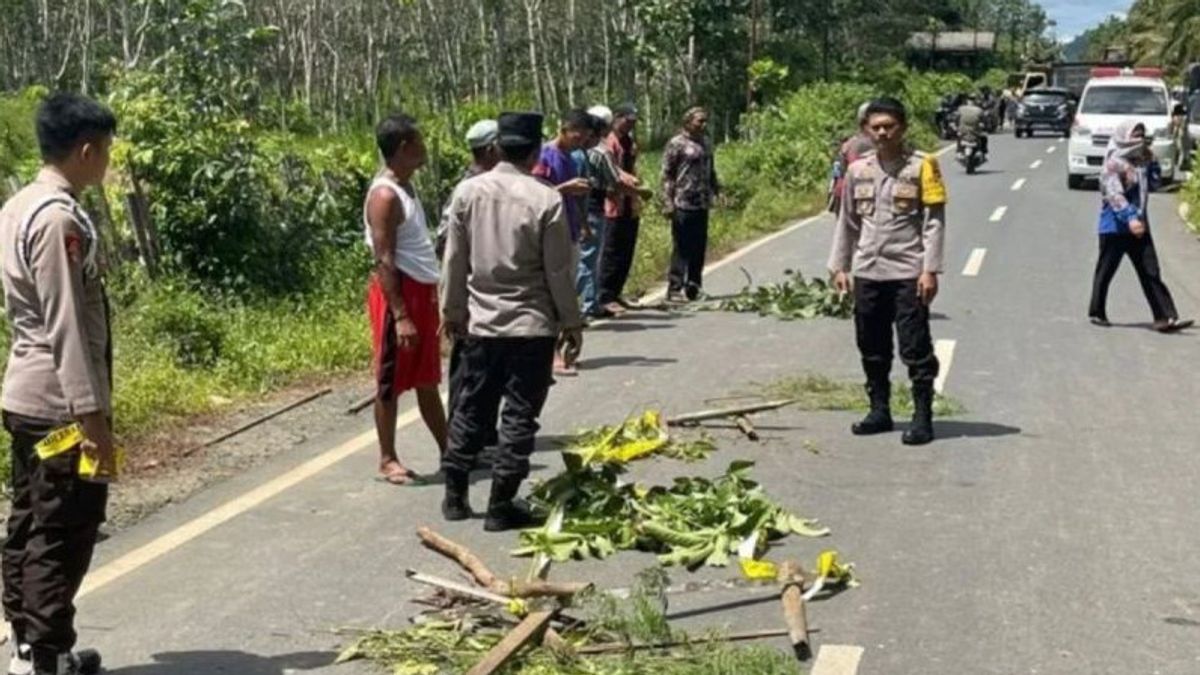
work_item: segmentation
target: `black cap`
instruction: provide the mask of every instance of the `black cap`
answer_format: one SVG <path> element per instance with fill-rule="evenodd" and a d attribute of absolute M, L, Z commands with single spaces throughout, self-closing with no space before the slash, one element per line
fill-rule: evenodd
<path fill-rule="evenodd" d="M 613 109 L 614 117 L 629 118 L 636 118 L 638 114 L 637 106 L 632 103 L 626 103 L 617 106 Z"/>
<path fill-rule="evenodd" d="M 498 143 L 503 146 L 515 146 L 540 144 L 542 140 L 543 115 L 535 112 L 502 112 L 498 119 Z"/>

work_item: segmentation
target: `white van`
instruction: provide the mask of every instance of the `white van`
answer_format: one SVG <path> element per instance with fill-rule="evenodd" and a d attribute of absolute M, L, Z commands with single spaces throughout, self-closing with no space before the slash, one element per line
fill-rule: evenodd
<path fill-rule="evenodd" d="M 1171 97 L 1160 70 L 1149 68 L 1095 68 L 1084 90 L 1074 120 L 1069 144 L 1068 171 L 1068 188 L 1079 189 L 1086 178 L 1099 176 L 1110 139 L 1118 124 L 1127 119 L 1135 119 L 1145 126 L 1147 137 L 1152 137 L 1152 149 L 1161 167 L 1164 184 L 1173 181 L 1177 172 L 1178 152 L 1171 131 Z"/>

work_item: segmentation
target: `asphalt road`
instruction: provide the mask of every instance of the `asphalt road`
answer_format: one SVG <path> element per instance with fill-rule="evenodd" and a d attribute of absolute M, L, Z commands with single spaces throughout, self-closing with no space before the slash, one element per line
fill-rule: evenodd
<path fill-rule="evenodd" d="M 969 409 L 959 418 L 939 421 L 940 441 L 923 449 L 904 448 L 897 434 L 858 440 L 847 433 L 853 414 L 782 412 L 760 417 L 765 442 L 753 445 L 730 430 L 715 432 L 723 450 L 703 465 L 644 462 L 634 477 L 661 481 L 679 473 L 717 474 L 735 456 L 757 459 L 756 476 L 784 503 L 833 527 L 833 537 L 820 541 L 790 539 L 777 555 L 812 560 L 821 548 L 833 546 L 857 564 L 864 586 L 809 608 L 817 644 L 862 647 L 859 673 L 889 675 L 1200 673 L 1200 539 L 1195 536 L 1200 504 L 1196 410 L 1200 383 L 1191 370 L 1199 353 L 1196 333 L 1164 337 L 1148 330 L 1149 314 L 1129 267 L 1115 281 L 1109 314 L 1117 326 L 1100 330 L 1085 321 L 1099 196 L 1065 189 L 1065 145 L 1055 140 L 994 137 L 992 162 L 969 178 L 949 158 L 943 162 L 951 194 L 947 263 L 933 331 L 944 356 L 954 344 L 944 389 Z M 440 524 L 440 487 L 393 488 L 376 481 L 367 419 L 360 419 L 161 513 L 103 543 L 79 611 L 82 642 L 102 649 L 112 673 L 127 675 L 363 673 L 363 664 L 329 667 L 340 641 L 334 627 L 400 626 L 417 608 L 408 601 L 422 590 L 402 578 L 405 567 L 453 577 L 457 570 L 418 545 L 413 530 L 423 523 L 470 544 L 500 572 L 523 573 L 528 563 L 507 556 L 516 536 L 483 534 L 480 521 Z M 850 322 L 829 320 L 788 323 L 743 315 L 704 313 L 670 316 L 647 312 L 589 331 L 582 376 L 556 386 L 545 416 L 543 451 L 535 455 L 536 476 L 549 476 L 562 466 L 552 439 L 584 425 L 612 422 L 649 404 L 681 412 L 708 407 L 708 399 L 747 391 L 781 376 L 810 373 L 860 380 Z M 762 282 L 793 268 L 820 274 L 831 238 L 830 220 L 824 217 L 793 229 L 710 274 L 710 293 L 734 291 L 744 282 L 741 266 Z M 1200 312 L 1200 243 L 1182 231 L 1171 195 L 1154 196 L 1152 225 L 1170 286 L 1185 317 Z M 744 590 L 672 597 L 672 609 L 684 625 L 768 628 L 782 624 L 775 604 L 747 604 Z M 622 554 L 606 562 L 557 565 L 552 576 L 624 587 L 632 570 L 654 564 L 647 554 Z M 401 447 L 418 469 L 433 470 L 435 450 L 419 422 L 401 430 Z M 485 479 L 471 497 L 477 510 L 486 504 Z M 707 570 L 701 576 L 724 579 L 733 571 Z M 854 673 L 827 661 L 824 673 Z M 733 603 L 735 608 L 705 613 L 705 607 Z"/>

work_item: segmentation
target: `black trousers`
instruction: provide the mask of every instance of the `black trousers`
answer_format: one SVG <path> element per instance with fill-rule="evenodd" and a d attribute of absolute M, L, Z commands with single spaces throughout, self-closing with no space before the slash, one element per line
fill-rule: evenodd
<path fill-rule="evenodd" d="M 1124 257 L 1128 256 L 1135 269 L 1144 294 L 1150 306 L 1154 320 L 1161 321 L 1179 317 L 1170 292 L 1162 280 L 1157 254 L 1151 235 L 1148 231 L 1144 237 L 1139 238 L 1129 234 L 1106 234 L 1099 237 L 1099 255 L 1095 269 L 1089 315 L 1094 317 L 1107 318 L 1106 310 L 1109 287 Z"/>
<path fill-rule="evenodd" d="M 702 279 L 708 240 L 709 210 L 676 210 L 672 216 L 673 251 L 668 276 L 668 289 L 675 292 L 684 291 L 689 299 L 696 299 L 702 286 Z"/>
<path fill-rule="evenodd" d="M 908 368 L 910 378 L 914 384 L 932 384 L 939 372 L 939 364 L 934 352 L 929 322 L 929 308 L 919 299 L 916 279 L 889 281 L 878 281 L 856 278 L 854 286 L 856 335 L 864 371 L 869 382 L 889 379 L 894 354 L 893 337 L 893 324 L 898 338 L 901 360 Z"/>
<path fill-rule="evenodd" d="M 450 424 L 448 451 L 443 459 L 443 468 L 449 471 L 469 472 L 474 468 L 476 459 L 487 444 L 489 431 L 495 429 L 495 421 L 499 414 L 500 426 L 497 457 L 493 467 L 493 477 L 522 480 L 529 474 L 529 458 L 534 448 L 539 418 L 552 382 L 552 366 L 557 340 L 553 338 L 490 338 L 466 337 L 457 341 L 460 345 L 457 379 L 451 386 L 456 392 Z"/>
<path fill-rule="evenodd" d="M 640 223 L 640 218 L 626 216 L 608 220 L 599 265 L 599 283 L 598 302 L 603 305 L 619 301 L 633 264 Z"/>
<path fill-rule="evenodd" d="M 448 426 L 452 424 L 456 402 L 459 396 L 463 371 L 462 364 L 462 350 L 463 340 L 457 339 L 452 343 L 448 369 L 449 374 L 448 379 L 447 421 Z M 485 424 L 488 430 L 485 442 L 485 447 L 492 447 L 498 444 L 497 422 L 498 408 L 496 414 Z"/>
<path fill-rule="evenodd" d="M 78 476 L 79 451 L 73 451 L 42 461 L 37 456 L 33 446 L 60 424 L 3 412 L 3 424 L 12 437 L 12 504 L 2 556 L 4 614 L 20 640 L 30 644 L 38 653 L 61 653 L 71 650 L 76 643 L 74 598 L 90 564 L 100 525 L 105 519 L 107 485 L 82 480 Z"/>

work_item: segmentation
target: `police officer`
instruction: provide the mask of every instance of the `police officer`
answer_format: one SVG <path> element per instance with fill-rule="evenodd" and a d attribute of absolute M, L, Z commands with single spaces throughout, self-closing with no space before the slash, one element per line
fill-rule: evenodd
<path fill-rule="evenodd" d="M 562 198 L 556 190 L 531 175 L 542 143 L 542 115 L 534 113 L 503 113 L 498 120 L 501 162 L 491 171 L 459 185 L 448 211 L 448 241 L 441 292 L 443 329 L 456 340 L 459 351 L 456 400 L 452 415 L 448 450 L 442 461 L 447 489 L 441 509 L 447 521 L 469 519 L 468 478 L 501 405 L 499 445 L 484 529 L 492 532 L 529 526 L 538 520 L 517 496 L 521 482 L 527 477 L 541 411 L 552 383 L 552 362 L 560 337 L 567 353 L 577 356 L 582 344 L 582 319 L 575 291 L 575 258 Z"/>
<path fill-rule="evenodd" d="M 839 292 L 854 292 L 857 342 L 861 354 L 871 408 L 866 418 L 851 427 L 856 436 L 888 432 L 894 428 L 890 410 L 890 373 L 893 356 L 892 324 L 898 332 L 901 359 L 909 368 L 915 408 L 912 426 L 902 437 L 906 445 L 920 445 L 933 441 L 932 412 L 934 384 L 939 369 L 930 334 L 929 308 L 938 291 L 938 276 L 942 270 L 946 193 L 935 157 L 906 148 L 907 113 L 902 103 L 892 98 L 879 98 L 868 106 L 866 123 L 876 145 L 876 152 L 851 164 L 846 177 L 846 191 L 828 265 Z"/>
<path fill-rule="evenodd" d="M 44 166 L 34 181 L 11 198 L 0 212 L 0 244 L 3 288 L 12 341 L 2 392 L 3 424 L 12 437 L 12 505 L 3 552 L 4 611 L 11 628 L 13 652 L 11 674 L 65 675 L 98 669 L 98 656 L 93 651 L 83 658 L 71 652 L 76 642 L 74 597 L 89 566 L 106 505 L 107 487 L 100 479 L 80 477 L 83 455 L 99 463 L 98 476 L 115 476 L 114 446 L 110 428 L 111 398 L 110 332 L 96 229 L 77 201 L 81 190 L 103 183 L 116 122 L 111 112 L 92 100 L 73 94 L 55 94 L 44 100 L 36 116 L 36 130 Z"/>

